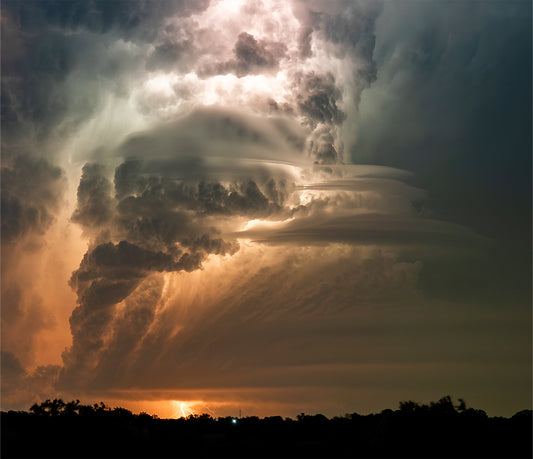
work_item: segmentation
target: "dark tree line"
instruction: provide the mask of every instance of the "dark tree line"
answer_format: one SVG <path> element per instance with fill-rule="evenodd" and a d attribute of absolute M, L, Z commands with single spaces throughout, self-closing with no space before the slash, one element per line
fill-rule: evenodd
<path fill-rule="evenodd" d="M 355 413 L 329 419 L 321 414 L 309 415 L 302 413 L 295 419 L 278 417 L 214 418 L 207 414 L 191 415 L 185 419 L 160 419 L 145 413 L 135 414 L 124 408 L 110 408 L 104 404 L 84 405 L 77 400 L 65 403 L 60 398 L 33 405 L 28 411 L 1 412 L 2 457 L 363 457 L 531 457 L 532 431 L 532 410 L 520 411 L 510 418 L 488 417 L 484 411 L 467 407 L 461 398 L 456 406 L 450 397 L 445 397 L 436 402 L 421 404 L 411 401 L 401 402 L 397 410 L 388 409 L 376 414 L 362 415 Z"/>

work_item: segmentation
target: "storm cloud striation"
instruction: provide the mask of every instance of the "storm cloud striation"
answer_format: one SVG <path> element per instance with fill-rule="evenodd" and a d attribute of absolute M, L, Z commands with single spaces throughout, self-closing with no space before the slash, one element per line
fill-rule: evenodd
<path fill-rule="evenodd" d="M 524 191 L 530 184 L 530 112 L 518 101 L 532 92 L 524 76 L 508 81 L 530 57 L 531 6 L 526 2 L 429 5 L 415 1 L 400 5 L 370 1 L 155 1 L 79 2 L 6 0 L 2 8 L 2 405 L 14 408 L 55 394 L 133 404 L 150 401 L 156 411 L 178 399 L 227 414 L 241 406 L 250 414 L 294 414 L 304 411 L 342 412 L 375 410 L 405 398 L 434 399 L 450 392 L 502 415 L 530 405 L 530 265 L 530 204 Z M 485 138 L 480 129 L 508 119 Z M 498 27 L 498 36 L 484 34 L 485 26 Z M 469 29 L 467 17 L 477 18 Z"/>

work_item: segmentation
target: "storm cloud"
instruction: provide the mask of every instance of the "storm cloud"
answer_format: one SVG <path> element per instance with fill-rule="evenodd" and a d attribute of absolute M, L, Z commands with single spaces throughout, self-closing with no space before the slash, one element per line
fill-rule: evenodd
<path fill-rule="evenodd" d="M 2 242 L 11 242 L 33 233 L 42 235 L 50 226 L 54 219 L 54 213 L 59 207 L 64 185 L 64 178 L 62 170 L 58 167 L 51 164 L 42 158 L 33 158 L 27 155 L 18 155 L 10 165 L 6 163 L 1 172 L 2 218 Z M 31 183 L 31 188 L 27 185 Z"/>
<path fill-rule="evenodd" d="M 225 62 L 214 66 L 211 72 L 220 74 L 229 73 L 234 73 L 238 78 L 250 74 L 255 74 L 262 73 L 266 71 L 274 71 L 279 69 L 279 61 L 285 56 L 287 49 L 283 43 L 279 42 L 271 42 L 263 40 L 258 41 L 254 36 L 245 32 L 238 34 L 234 49 L 234 58 Z"/>
<path fill-rule="evenodd" d="M 380 409 L 404 399 L 434 398 L 450 393 L 504 415 L 530 404 L 530 343 L 531 119 L 531 6 L 526 2 L 454 3 L 294 0 L 222 1 L 6 1 L 2 10 L 2 405 L 21 409 L 26 402 L 59 395 L 90 399 L 201 400 L 227 413 L 241 405 L 256 413 L 292 415 L 307 410 L 329 413 Z"/>

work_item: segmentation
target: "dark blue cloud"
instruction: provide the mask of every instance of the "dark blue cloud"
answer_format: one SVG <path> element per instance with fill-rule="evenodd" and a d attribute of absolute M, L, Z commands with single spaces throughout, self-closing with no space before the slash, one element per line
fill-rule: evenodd
<path fill-rule="evenodd" d="M 470 227 L 494 242 L 481 261 L 463 266 L 439 261 L 426 263 L 421 273 L 421 287 L 440 296 L 467 297 L 478 302 L 505 302 L 529 307 L 531 299 L 531 213 L 532 91 L 531 3 L 519 1 L 507 2 L 435 2 L 415 2 L 387 3 L 378 23 L 375 59 L 378 66 L 378 77 L 372 88 L 363 93 L 359 122 L 359 137 L 351 152 L 353 161 L 393 166 L 415 172 L 416 184 L 428 190 L 429 201 L 425 203 L 438 217 Z"/>
<path fill-rule="evenodd" d="M 435 209 L 444 217 L 466 224 L 490 236 L 529 239 L 531 214 L 531 4 L 527 2 L 440 2 L 434 5 L 427 2 L 388 4 L 381 18 L 382 26 L 378 33 L 379 43 L 376 50 L 378 77 L 373 89 L 364 93 L 358 139 L 350 154 L 356 162 L 372 162 L 412 170 L 418 177 L 419 183 L 430 191 Z"/>
<path fill-rule="evenodd" d="M 34 31 L 53 27 L 73 31 L 85 29 L 95 33 L 106 33 L 114 29 L 120 30 L 123 35 L 131 35 L 143 28 L 141 36 L 145 39 L 153 39 L 157 32 L 156 28 L 146 27 L 150 25 L 156 25 L 164 18 L 175 13 L 181 16 L 186 16 L 207 9 L 210 0 L 170 0 L 146 1 L 116 0 L 111 1 L 103 0 L 32 0 L 21 2 L 13 0 L 3 2 L 2 9 L 8 12 L 16 21 L 21 29 Z"/>

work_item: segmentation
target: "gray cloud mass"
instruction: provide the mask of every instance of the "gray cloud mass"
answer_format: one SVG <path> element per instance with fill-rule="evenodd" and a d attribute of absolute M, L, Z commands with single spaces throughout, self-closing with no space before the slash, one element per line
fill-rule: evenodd
<path fill-rule="evenodd" d="M 529 2 L 387 2 L 364 0 L 260 0 L 240 3 L 217 0 L 99 1 L 2 1 L 2 180 L 2 406 L 19 409 L 42 398 L 71 395 L 98 399 L 138 397 L 213 402 L 228 410 L 241 403 L 266 415 L 279 408 L 288 416 L 305 410 L 374 410 L 401 399 L 437 398 L 449 393 L 504 415 L 530 405 L 531 320 L 531 6 Z"/>
<path fill-rule="evenodd" d="M 2 188 L 1 192 L 2 198 L 1 208 L 2 212 L 2 242 L 10 242 L 31 233 L 43 234 L 53 221 L 54 211 L 58 208 L 63 189 L 64 179 L 61 169 L 49 163 L 43 158 L 35 158 L 25 155 L 19 155 L 11 165 L 5 164 L 2 168 L 1 184 Z M 28 186 L 29 182 L 33 186 Z"/>

